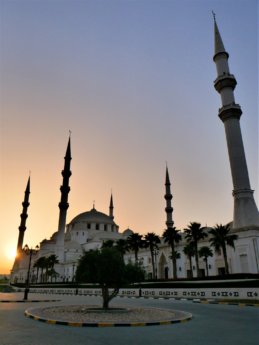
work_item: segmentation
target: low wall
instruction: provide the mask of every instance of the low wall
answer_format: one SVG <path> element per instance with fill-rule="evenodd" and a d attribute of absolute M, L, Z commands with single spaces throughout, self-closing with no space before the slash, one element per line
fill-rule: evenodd
<path fill-rule="evenodd" d="M 182 288 L 174 289 L 152 289 L 148 288 L 134 289 L 120 289 L 118 296 L 125 297 L 135 297 L 158 298 L 190 299 L 211 299 L 215 300 L 219 299 L 222 300 L 226 299 L 237 300 L 237 301 L 242 299 L 251 300 L 259 300 L 259 288 L 195 288 L 187 289 L 189 288 L 181 289 Z M 31 287 L 30 290 L 31 293 L 48 294 L 62 294 L 88 296 L 101 296 L 101 289 L 95 288 L 77 288 L 79 289 L 71 288 L 42 288 Z M 19 288 L 14 288 L 18 291 L 22 291 L 25 289 Z"/>

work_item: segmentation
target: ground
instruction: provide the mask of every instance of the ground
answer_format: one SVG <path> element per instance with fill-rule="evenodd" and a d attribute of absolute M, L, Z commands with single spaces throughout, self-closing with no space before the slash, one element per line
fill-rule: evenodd
<path fill-rule="evenodd" d="M 190 301 L 186 301 L 142 299 L 115 298 L 111 305 L 119 305 L 125 307 L 161 308 L 186 311 L 193 314 L 193 319 L 189 322 L 163 326 L 109 328 L 82 328 L 47 324 L 24 317 L 24 310 L 32 307 L 60 305 L 101 304 L 101 299 L 97 297 L 90 297 L 57 295 L 53 296 L 30 294 L 29 299 L 61 299 L 61 302 L 21 303 L 0 303 L 0 323 L 1 345 L 70 345 L 74 344 L 103 345 L 125 345 L 129 344 L 140 345 L 147 343 L 151 345 L 168 345 L 169 343 L 202 345 L 208 344 L 213 345 L 257 345 L 259 337 L 258 323 L 259 319 L 259 307 L 244 307 L 224 305 L 196 304 Z M 5 298 L 22 299 L 22 294 L 0 294 L 0 300 Z"/>

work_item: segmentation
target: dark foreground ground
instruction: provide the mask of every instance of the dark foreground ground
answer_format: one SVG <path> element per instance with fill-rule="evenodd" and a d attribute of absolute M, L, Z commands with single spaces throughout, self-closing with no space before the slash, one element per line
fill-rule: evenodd
<path fill-rule="evenodd" d="M 259 307 L 243 307 L 227 305 L 196 304 L 190 301 L 184 301 L 164 300 L 115 298 L 110 306 L 122 306 L 149 307 L 170 309 L 187 311 L 193 314 L 193 318 L 190 322 L 164 326 L 159 326 L 116 328 L 112 327 L 104 328 L 83 328 L 54 325 L 50 325 L 24 317 L 24 310 L 31 307 L 59 305 L 66 305 L 93 304 L 100 305 L 101 301 L 99 297 L 91 297 L 52 295 L 50 299 L 61 299 L 61 302 L 21 303 L 0 303 L 0 345 L 7 345 L 86 345 L 147 345 L 183 344 L 208 345 L 259 345 Z M 20 293 L 4 294 L 0 293 L 0 300 L 7 299 L 19 300 L 24 296 Z M 46 299 L 47 295 L 30 294 L 28 299 Z"/>

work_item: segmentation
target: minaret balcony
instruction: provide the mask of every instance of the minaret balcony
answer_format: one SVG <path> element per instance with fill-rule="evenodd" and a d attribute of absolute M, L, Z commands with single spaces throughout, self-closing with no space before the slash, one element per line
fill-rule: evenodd
<path fill-rule="evenodd" d="M 234 90 L 237 84 L 236 80 L 234 76 L 234 75 L 228 73 L 224 73 L 223 75 L 218 76 L 216 80 L 214 82 L 214 86 L 217 91 L 218 92 L 220 93 L 223 88 L 228 87 L 232 88 L 232 90 Z"/>
<path fill-rule="evenodd" d="M 231 118 L 236 118 L 239 120 L 242 114 L 242 111 L 240 105 L 235 103 L 231 103 L 231 104 L 226 105 L 220 108 L 219 111 L 219 116 L 220 118 L 223 122 Z"/>

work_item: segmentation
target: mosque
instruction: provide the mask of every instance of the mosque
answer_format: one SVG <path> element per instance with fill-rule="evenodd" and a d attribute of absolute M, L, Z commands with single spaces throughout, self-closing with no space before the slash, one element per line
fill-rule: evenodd
<path fill-rule="evenodd" d="M 40 258 L 55 255 L 59 261 L 54 264 L 55 281 L 73 281 L 78 260 L 85 251 L 100 248 L 104 241 L 111 240 L 127 239 L 134 232 L 129 229 L 119 233 L 119 227 L 114 220 L 114 213 L 113 198 L 111 194 L 108 214 L 97 211 L 94 206 L 91 210 L 77 215 L 70 223 L 66 224 L 66 218 L 68 205 L 69 186 L 71 154 L 71 146 L 69 137 L 65 158 L 64 168 L 62 172 L 63 183 L 60 189 L 61 195 L 59 206 L 59 218 L 58 229 L 49 240 L 44 239 L 37 250 L 27 250 L 23 246 L 30 192 L 30 177 L 26 187 L 20 224 L 16 258 L 11 273 L 11 282 L 26 282 L 29 265 L 31 269 L 30 281 L 35 281 L 35 272 L 34 263 Z M 240 118 L 242 114 L 241 107 L 235 103 L 234 90 L 237 83 L 234 75 L 230 73 L 228 63 L 229 55 L 225 48 L 214 17 L 214 36 L 215 50 L 213 59 L 216 65 L 217 77 L 214 83 L 214 87 L 221 97 L 222 106 L 219 110 L 219 117 L 224 124 L 233 184 L 233 193 L 234 205 L 233 220 L 230 224 L 232 233 L 238 236 L 235 242 L 235 249 L 228 247 L 227 252 L 230 273 L 259 273 L 259 214 L 250 185 L 248 172 L 240 125 Z M 171 257 L 171 247 L 161 239 L 155 258 L 156 277 L 165 279 L 174 277 Z M 180 254 L 177 260 L 177 278 L 185 278 L 189 276 L 191 269 L 197 277 L 197 269 L 184 253 L 184 248 L 187 240 L 183 239 L 176 246 L 176 250 Z M 171 203 L 172 197 L 168 170 L 166 169 L 165 195 L 166 205 L 166 222 L 167 228 L 174 225 L 172 215 L 173 209 Z M 224 273 L 224 264 L 223 255 L 214 252 L 212 257 L 208 258 L 209 275 L 216 275 Z M 151 257 L 148 249 L 140 249 L 139 258 L 148 276 L 152 277 Z M 134 253 L 129 252 L 124 255 L 125 262 L 134 261 Z M 210 246 L 209 236 L 199 243 L 199 247 Z M 200 258 L 199 269 L 205 275 L 205 262 Z M 209 232 L 210 228 L 208 226 L 204 231 Z"/>

